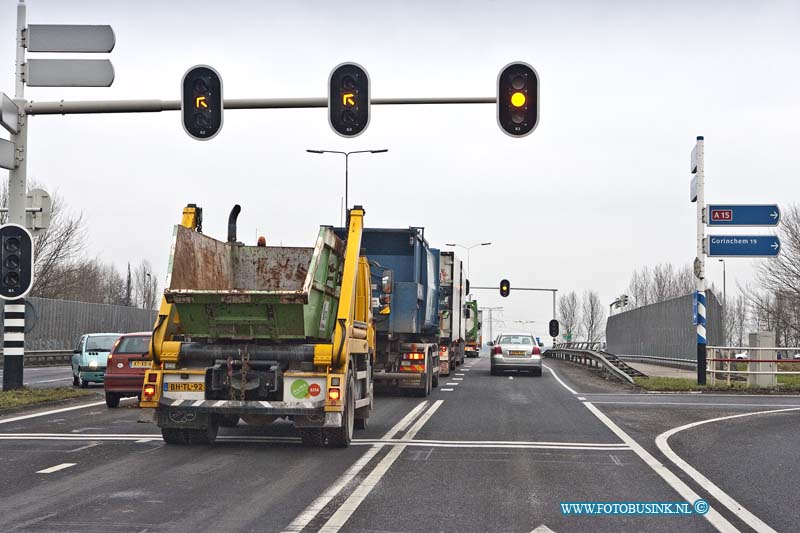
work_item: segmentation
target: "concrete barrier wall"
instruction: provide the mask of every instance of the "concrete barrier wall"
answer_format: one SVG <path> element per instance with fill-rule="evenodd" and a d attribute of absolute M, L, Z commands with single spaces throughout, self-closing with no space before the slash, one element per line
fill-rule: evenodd
<path fill-rule="evenodd" d="M 123 333 L 152 330 L 158 311 L 130 307 L 38 298 L 28 298 L 35 310 L 36 317 L 33 330 L 26 334 L 26 350 L 73 350 L 80 336 L 86 333 L 108 332 Z M 31 317 L 26 316 L 26 321 Z"/>
<path fill-rule="evenodd" d="M 696 360 L 696 326 L 692 324 L 693 316 L 693 294 L 646 306 L 608 317 L 606 329 L 607 351 L 617 355 L 640 355 L 681 358 Z M 718 300 L 711 291 L 707 291 L 707 344 L 719 346 L 724 344 L 723 339 L 722 308 Z"/>

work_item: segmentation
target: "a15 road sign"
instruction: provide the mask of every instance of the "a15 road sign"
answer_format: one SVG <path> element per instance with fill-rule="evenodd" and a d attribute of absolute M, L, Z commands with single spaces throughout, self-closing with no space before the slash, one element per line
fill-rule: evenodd
<path fill-rule="evenodd" d="M 774 257 L 778 255 L 781 247 L 778 236 L 764 235 L 734 236 L 733 235 L 717 236 L 712 235 L 707 237 L 707 253 L 709 256 L 724 257 Z"/>
<path fill-rule="evenodd" d="M 776 226 L 780 223 L 781 214 L 778 205 L 774 204 L 753 205 L 751 204 L 713 204 L 707 206 L 707 211 L 706 220 L 708 226 Z"/>

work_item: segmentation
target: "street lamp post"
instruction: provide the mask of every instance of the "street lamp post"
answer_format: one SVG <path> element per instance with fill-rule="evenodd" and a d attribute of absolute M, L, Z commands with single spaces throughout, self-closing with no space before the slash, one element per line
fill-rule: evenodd
<path fill-rule="evenodd" d="M 719 260 L 723 265 L 723 306 L 727 306 L 726 285 L 726 263 L 724 259 L 719 259 Z"/>
<path fill-rule="evenodd" d="M 144 275 L 146 276 L 145 281 L 145 288 L 143 298 L 143 307 L 148 310 L 150 301 L 151 300 L 149 292 L 152 279 L 151 273 L 148 272 Z"/>
<path fill-rule="evenodd" d="M 352 151 L 348 152 L 329 150 L 321 150 L 307 149 L 307 153 L 319 154 L 323 154 L 327 153 L 345 155 L 345 210 L 349 209 L 348 197 L 349 179 L 349 156 L 353 154 L 368 153 L 383 153 L 388 152 L 388 149 L 366 150 Z"/>
<path fill-rule="evenodd" d="M 467 279 L 469 279 L 470 273 L 470 250 L 473 248 L 483 246 L 487 246 L 492 244 L 490 241 L 485 243 L 480 243 L 469 246 L 466 246 L 455 243 L 446 243 L 446 246 L 453 247 L 458 247 L 467 250 Z"/>

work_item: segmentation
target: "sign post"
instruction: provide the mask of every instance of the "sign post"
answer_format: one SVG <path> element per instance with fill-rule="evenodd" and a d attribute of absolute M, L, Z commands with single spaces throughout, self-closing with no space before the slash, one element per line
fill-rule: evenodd
<path fill-rule="evenodd" d="M 697 232 L 696 245 L 697 253 L 694 265 L 696 288 L 694 298 L 695 319 L 697 343 L 697 381 L 699 385 L 706 385 L 707 338 L 706 317 L 705 247 L 704 192 L 704 136 L 697 136 L 696 144 L 691 153 L 691 160 L 690 171 L 695 175 L 692 181 L 692 188 L 691 193 L 697 205 Z"/>

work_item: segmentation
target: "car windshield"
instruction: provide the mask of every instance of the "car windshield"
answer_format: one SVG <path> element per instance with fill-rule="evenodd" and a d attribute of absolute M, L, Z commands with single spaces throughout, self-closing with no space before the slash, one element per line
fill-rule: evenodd
<path fill-rule="evenodd" d="M 525 345 L 529 345 L 533 344 L 532 337 L 528 336 L 518 335 L 504 335 L 506 336 L 501 336 L 499 344 Z"/>
<path fill-rule="evenodd" d="M 149 352 L 150 336 L 130 336 L 122 338 L 118 347 L 117 348 L 115 353 L 120 354 L 143 354 Z"/>
<path fill-rule="evenodd" d="M 119 337 L 119 335 L 106 335 L 102 336 L 92 336 L 87 339 L 86 351 L 110 351 L 114 343 Z"/>

